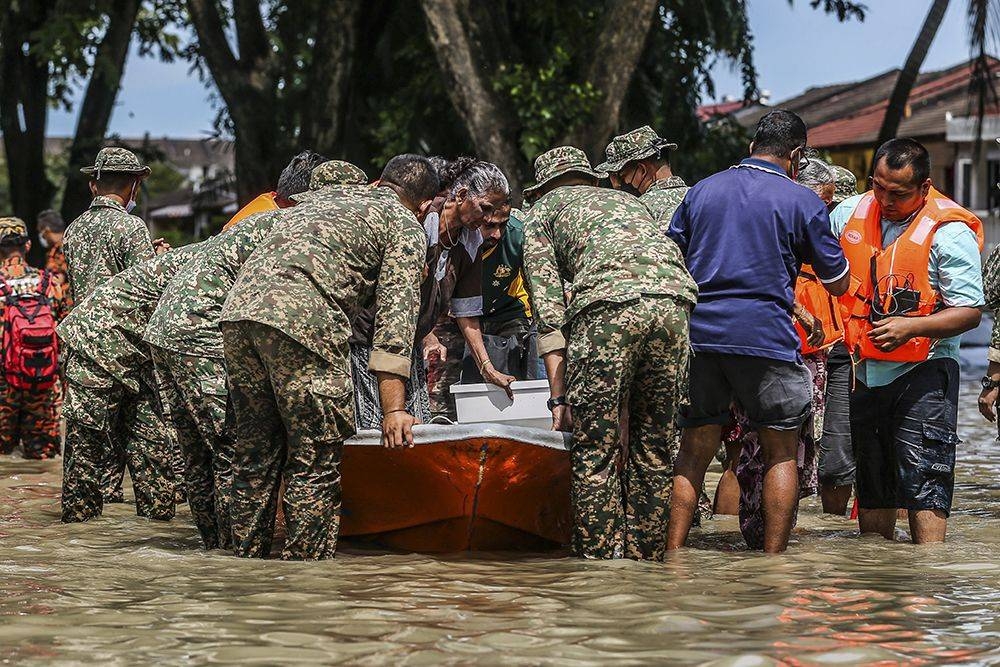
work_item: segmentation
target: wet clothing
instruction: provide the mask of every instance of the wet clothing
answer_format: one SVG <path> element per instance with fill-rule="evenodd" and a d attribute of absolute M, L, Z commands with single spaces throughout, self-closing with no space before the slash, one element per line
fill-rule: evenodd
<path fill-rule="evenodd" d="M 67 228 L 64 236 L 63 245 L 74 302 L 78 304 L 85 300 L 97 287 L 127 268 L 153 257 L 154 251 L 147 227 L 141 219 L 128 213 L 117 200 L 106 196 L 98 196 L 92 202 L 88 210 L 75 219 Z"/>
<path fill-rule="evenodd" d="M 668 228 L 674 214 L 690 188 L 686 184 L 683 179 L 677 176 L 672 176 L 668 178 L 657 180 L 640 196 L 640 200 L 647 208 L 664 231 Z"/>
<path fill-rule="evenodd" d="M 939 358 L 924 362 L 887 385 L 868 387 L 859 382 L 850 398 L 852 438 L 857 459 L 856 492 L 860 509 L 942 510 L 948 516 L 952 504 L 956 450 L 959 439 L 957 432 L 959 381 L 959 364 L 952 358 Z"/>
<path fill-rule="evenodd" d="M 823 432 L 818 444 L 819 448 L 819 460 L 818 477 L 821 484 L 833 486 L 849 486 L 854 484 L 856 467 L 851 435 L 850 395 L 852 383 L 852 369 L 850 357 L 842 342 L 831 349 L 827 363 L 828 374 L 825 397 L 826 407 L 823 420 Z"/>
<path fill-rule="evenodd" d="M 380 429 L 383 417 L 377 378 L 369 369 L 371 347 L 351 344 L 351 365 L 354 394 L 356 424 L 357 430 L 372 429 Z M 423 423 L 427 423 L 431 420 L 430 401 L 428 393 L 427 372 L 422 359 L 422 352 L 418 346 L 414 351 L 414 357 L 411 364 L 411 372 L 405 383 L 406 401 L 404 409 Z"/>
<path fill-rule="evenodd" d="M 699 298 L 691 319 L 691 338 L 694 351 L 761 357 L 792 363 L 799 361 L 799 340 L 792 322 L 795 283 L 802 263 L 811 264 L 821 283 L 834 283 L 848 273 L 848 265 L 838 240 L 831 231 L 825 204 L 810 190 L 790 180 L 775 164 L 749 157 L 738 165 L 700 181 L 689 190 L 673 218 L 668 234 L 676 241 L 699 288 Z"/>
<path fill-rule="evenodd" d="M 665 237 L 645 207 L 632 195 L 588 186 L 557 187 L 540 198 L 525 217 L 524 263 L 539 329 L 538 352 L 543 354 L 567 348 L 567 398 L 573 409 L 574 429 L 571 456 L 574 518 L 573 549 L 577 555 L 596 558 L 662 559 L 664 553 L 673 462 L 679 443 L 675 410 L 686 390 L 688 351 L 688 313 L 698 294 L 675 244 Z M 621 468 L 617 464 L 621 451 L 619 426 L 626 400 L 629 414 L 629 451 Z M 574 285 L 568 304 L 565 293 L 567 283 Z"/>
<path fill-rule="evenodd" d="M 690 367 L 689 403 L 682 408 L 682 425 L 688 429 L 713 424 L 728 424 L 730 406 L 735 399 L 742 405 L 753 428 L 765 427 L 780 430 L 796 430 L 809 418 L 811 409 L 811 383 L 809 371 L 801 361 L 793 362 L 780 361 L 755 356 L 701 352 L 693 355 Z"/>
<path fill-rule="evenodd" d="M 5 376 L 0 368 L 0 395 L 4 399 L 0 407 L 0 454 L 8 454 L 20 443 L 23 447 L 25 458 L 41 459 L 54 457 L 59 454 L 60 444 L 59 422 L 61 413 L 62 397 L 60 382 L 46 390 L 23 390 L 7 385 Z M 38 294 L 44 278 L 42 272 L 26 263 L 20 256 L 13 256 L 0 263 L 0 276 L 15 295 Z M 66 314 L 68 305 L 64 297 L 61 284 L 49 273 L 45 295 L 49 300 L 54 318 L 58 323 Z M 0 322 L 4 322 L 6 299 L 0 294 Z"/>
<path fill-rule="evenodd" d="M 431 418 L 440 417 L 453 422 L 457 420 L 457 414 L 454 397 L 449 388 L 461 381 L 463 362 L 466 349 L 466 342 L 454 318 L 444 316 L 433 331 L 438 340 L 446 349 L 446 357 L 443 361 L 437 353 L 432 353 L 427 360 L 427 379 Z"/>
<path fill-rule="evenodd" d="M 359 311 L 378 303 L 368 370 L 409 377 L 419 302 L 419 286 L 426 253 L 426 238 L 421 227 L 390 188 L 376 187 L 347 196 L 317 191 L 316 195 L 284 212 L 267 240 L 247 259 L 222 309 L 221 325 L 236 429 L 231 516 L 235 553 L 243 557 L 266 557 L 270 551 L 279 482 L 285 478 L 284 514 L 288 536 L 281 558 L 310 560 L 333 557 L 336 549 L 340 504 L 340 460 L 344 439 L 355 433 L 349 343 L 352 321 Z"/>
<path fill-rule="evenodd" d="M 939 294 L 943 305 L 950 307 L 964 306 L 977 308 L 984 305 L 983 282 L 980 252 L 975 234 L 965 223 L 944 223 L 934 232 L 929 261 L 929 283 Z M 872 360 L 863 360 L 856 367 L 858 381 L 870 387 L 887 385 L 920 364 Z M 830 215 L 833 232 L 838 235 L 842 234 L 856 207 L 865 195 L 859 195 L 843 201 Z M 949 358 L 959 362 L 960 335 L 936 341 L 928 359 Z M 881 225 L 883 249 L 897 240 L 916 219 L 912 218 L 900 223 L 896 223 L 883 219 Z"/>

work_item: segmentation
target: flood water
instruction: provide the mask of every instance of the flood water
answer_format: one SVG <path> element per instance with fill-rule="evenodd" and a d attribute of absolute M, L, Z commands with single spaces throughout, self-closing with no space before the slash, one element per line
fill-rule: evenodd
<path fill-rule="evenodd" d="M 994 444 L 995 430 L 976 413 L 974 386 L 963 393 L 959 479 L 948 544 L 922 548 L 857 536 L 852 521 L 820 516 L 815 499 L 804 504 L 788 555 L 771 557 L 744 551 L 735 519 L 711 520 L 670 563 L 588 562 L 557 556 L 460 555 L 443 557 L 350 551 L 322 564 L 239 560 L 221 552 L 203 553 L 184 505 L 177 520 L 165 525 L 136 518 L 132 505 L 111 505 L 100 520 L 67 526 L 59 523 L 59 462 L 34 462 L 0 456 L 0 664 L 314 664 L 340 662 L 363 664 L 513 663 L 534 664 L 648 663 L 741 665 L 925 664 L 1000 664 L 1000 445 Z"/>

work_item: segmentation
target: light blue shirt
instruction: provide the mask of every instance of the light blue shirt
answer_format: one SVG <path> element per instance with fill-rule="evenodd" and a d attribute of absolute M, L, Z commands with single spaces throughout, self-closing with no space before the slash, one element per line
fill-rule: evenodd
<path fill-rule="evenodd" d="M 963 222 L 942 225 L 935 231 L 931 248 L 929 266 L 929 283 L 938 291 L 944 304 L 950 307 L 966 306 L 979 308 L 985 305 L 981 269 L 981 257 L 975 233 Z M 870 387 L 887 385 L 903 375 L 921 362 L 908 363 L 867 360 L 860 363 L 856 368 L 857 378 Z M 830 213 L 831 224 L 834 234 L 840 237 L 853 212 L 863 195 L 856 195 L 845 200 Z M 959 360 L 960 335 L 937 341 L 928 359 L 949 358 Z M 909 224 L 894 223 L 883 218 L 881 224 L 883 248 L 898 239 Z"/>

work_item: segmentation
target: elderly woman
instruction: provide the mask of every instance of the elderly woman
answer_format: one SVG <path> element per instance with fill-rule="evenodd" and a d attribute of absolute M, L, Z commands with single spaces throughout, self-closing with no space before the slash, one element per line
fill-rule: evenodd
<path fill-rule="evenodd" d="M 475 256 L 482 239 L 477 229 L 488 219 L 509 215 L 509 185 L 506 178 L 496 165 L 469 157 L 463 157 L 452 161 L 431 158 L 438 171 L 442 189 L 431 205 L 424 222 L 424 228 L 428 243 L 413 362 L 407 388 L 407 409 L 423 423 L 440 414 L 454 418 L 454 403 L 449 401 L 449 385 L 458 379 L 464 343 L 451 316 L 464 316 L 460 304 L 452 303 L 452 295 L 458 281 L 472 269 Z M 352 373 L 355 385 L 356 418 L 358 429 L 381 427 L 381 417 L 376 378 L 368 370 L 374 311 L 360 313 L 353 324 L 351 343 Z M 429 361 L 430 370 L 425 369 L 424 360 Z M 434 389 L 429 393 L 428 380 Z"/>
<path fill-rule="evenodd" d="M 741 530 L 750 548 L 758 549 L 763 547 L 763 522 L 762 492 L 765 469 L 761 448 L 742 407 L 737 405 L 733 410 L 733 423 L 722 437 L 727 449 L 727 472 L 738 481 L 738 508 Z M 823 347 L 823 329 L 820 320 L 797 302 L 794 317 L 804 331 L 807 346 L 818 349 L 803 354 L 803 360 L 813 377 L 812 417 L 804 423 L 799 435 L 798 458 L 800 499 L 816 494 L 818 485 L 817 477 L 818 441 L 823 431 L 828 347 Z M 814 157 L 803 161 L 796 181 L 813 190 L 828 206 L 833 201 L 837 175 L 835 171 L 823 161 Z M 720 482 L 720 496 L 735 489 L 725 489 Z"/>

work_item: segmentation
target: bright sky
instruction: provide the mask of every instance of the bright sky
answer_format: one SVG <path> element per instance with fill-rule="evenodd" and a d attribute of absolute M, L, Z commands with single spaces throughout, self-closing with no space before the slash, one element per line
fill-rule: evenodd
<path fill-rule="evenodd" d="M 836 18 L 810 8 L 810 0 L 795 0 L 793 7 L 785 0 L 749 0 L 761 89 L 770 91 L 772 101 L 780 101 L 812 86 L 865 78 L 902 64 L 931 4 L 931 0 L 862 0 L 870 7 L 865 22 L 838 23 Z M 214 114 L 209 91 L 183 61 L 167 64 L 133 55 L 128 64 L 110 131 L 128 137 L 142 136 L 147 130 L 152 136 L 199 137 L 211 131 Z M 925 69 L 943 68 L 969 58 L 965 20 L 966 0 L 953 0 L 925 62 Z M 715 69 L 718 97 L 742 94 L 738 76 L 721 63 Z M 50 114 L 48 134 L 58 136 L 71 135 L 75 126 L 75 112 L 54 111 Z"/>

